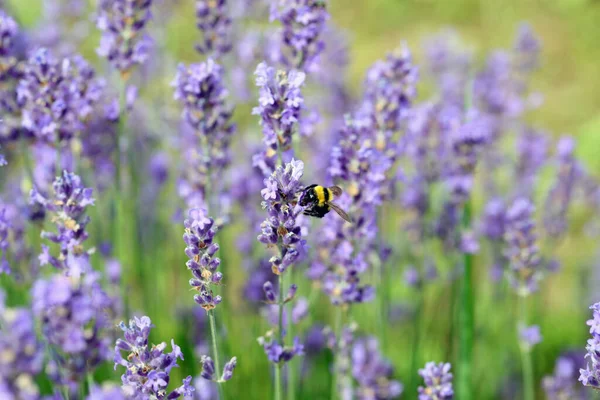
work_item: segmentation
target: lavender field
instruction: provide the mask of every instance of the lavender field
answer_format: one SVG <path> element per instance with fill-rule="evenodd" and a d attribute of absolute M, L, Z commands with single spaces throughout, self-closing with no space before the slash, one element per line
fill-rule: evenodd
<path fill-rule="evenodd" d="M 0 400 L 76 399 L 317 400 L 453 399 L 588 400 L 600 398 L 600 46 L 600 2 L 580 0 L 511 1 L 359 0 L 0 0 Z"/>

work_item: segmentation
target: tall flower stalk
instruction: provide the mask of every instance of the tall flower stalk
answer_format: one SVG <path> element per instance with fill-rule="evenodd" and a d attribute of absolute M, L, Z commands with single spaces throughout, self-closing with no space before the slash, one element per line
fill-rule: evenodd
<path fill-rule="evenodd" d="M 219 385 L 220 399 L 224 398 L 221 384 L 225 381 L 231 379 L 236 363 L 236 357 L 232 358 L 226 365 L 220 378 L 214 376 L 215 370 L 220 372 L 220 358 L 218 353 L 217 332 L 214 312 L 217 305 L 221 303 L 222 297 L 214 293 L 213 288 L 222 284 L 223 274 L 217 270 L 221 263 L 220 259 L 214 256 L 219 249 L 219 245 L 213 241 L 216 234 L 217 228 L 212 218 L 208 217 L 205 211 L 200 209 L 193 209 L 189 211 L 188 217 L 184 222 L 185 231 L 183 238 L 186 244 L 185 252 L 189 259 L 186 263 L 187 268 L 191 271 L 193 276 L 189 281 L 191 288 L 199 293 L 194 296 L 194 301 L 204 309 L 208 314 L 212 340 L 213 359 L 207 357 L 203 358 L 203 372 L 202 377 L 208 380 L 216 381 Z"/>

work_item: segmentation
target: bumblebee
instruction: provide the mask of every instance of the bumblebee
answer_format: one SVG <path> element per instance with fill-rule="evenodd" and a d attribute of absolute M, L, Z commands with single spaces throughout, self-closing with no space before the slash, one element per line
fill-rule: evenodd
<path fill-rule="evenodd" d="M 306 215 L 322 218 L 332 209 L 342 218 L 346 221 L 351 223 L 352 222 L 348 214 L 333 202 L 334 197 L 338 197 L 342 194 L 342 190 L 339 186 L 324 187 L 320 185 L 314 184 L 303 189 L 298 202 L 300 206 L 307 207 L 303 212 Z"/>

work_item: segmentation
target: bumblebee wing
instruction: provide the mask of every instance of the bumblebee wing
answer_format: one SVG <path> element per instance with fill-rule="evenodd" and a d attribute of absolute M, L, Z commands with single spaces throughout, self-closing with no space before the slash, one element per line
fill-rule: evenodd
<path fill-rule="evenodd" d="M 350 223 L 352 223 L 352 221 L 350 217 L 347 213 L 334 203 L 330 202 L 326 203 L 329 205 L 331 209 L 332 209 L 342 218 L 346 221 Z"/>
<path fill-rule="evenodd" d="M 338 197 L 342 195 L 343 191 L 339 186 L 330 186 L 329 188 L 335 197 Z"/>

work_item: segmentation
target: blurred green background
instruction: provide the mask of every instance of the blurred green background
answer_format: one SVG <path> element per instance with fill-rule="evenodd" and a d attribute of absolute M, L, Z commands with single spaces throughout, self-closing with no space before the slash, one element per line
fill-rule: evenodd
<path fill-rule="evenodd" d="M 578 139 L 577 152 L 594 175 L 600 175 L 600 1 L 584 0 L 512 0 L 490 1 L 458 0 L 329 0 L 333 22 L 348 33 L 350 40 L 350 62 L 348 83 L 356 95 L 360 94 L 364 75 L 369 66 L 403 41 L 407 42 L 418 64 L 423 60 L 421 44 L 427 37 L 449 27 L 456 29 L 467 46 L 474 50 L 479 64 L 494 48 L 510 48 L 519 22 L 529 21 L 542 42 L 542 67 L 534 76 L 532 87 L 544 95 L 544 106 L 527 116 L 537 125 L 546 129 L 554 136 L 569 132 Z M 580 232 L 587 215 L 575 213 L 574 233 L 555 249 L 564 267 L 560 274 L 548 278 L 535 306 L 537 323 L 541 325 L 544 340 L 535 351 L 537 381 L 552 370 L 555 357 L 566 348 L 584 348 L 586 337 L 585 321 L 588 317 L 587 305 L 600 299 L 600 292 L 589 294 L 582 289 L 581 271 L 590 269 L 597 244 Z M 162 223 L 155 228 L 153 243 L 144 254 L 145 270 L 129 294 L 132 308 L 149 315 L 157 326 L 152 335 L 154 342 L 167 341 L 173 336 L 188 356 L 174 380 L 189 374 L 199 374 L 199 365 L 193 359 L 188 327 L 179 322 L 176 311 L 192 305 L 192 293 L 187 291 L 188 272 L 184 265 L 183 226 L 171 222 L 172 209 L 165 207 L 160 210 Z M 255 315 L 238 294 L 246 276 L 239 266 L 240 260 L 233 248 L 235 232 L 242 226 L 239 220 L 219 235 L 226 282 L 223 307 L 217 315 L 223 329 L 222 352 L 227 357 L 237 355 L 239 361 L 234 380 L 226 386 L 226 393 L 233 399 L 270 398 L 270 383 L 267 360 L 255 339 L 267 329 L 267 324 Z M 497 289 L 488 279 L 487 260 L 481 256 L 476 262 L 479 276 L 477 310 L 479 343 L 476 349 L 476 388 L 480 399 L 496 398 L 508 379 L 518 386 L 519 376 L 505 376 L 507 371 L 518 371 L 519 363 L 514 334 L 514 323 L 506 313 L 499 312 L 499 307 L 509 311 L 514 306 L 509 295 L 501 305 L 496 301 Z M 440 361 L 449 358 L 446 329 L 436 329 L 451 322 L 446 301 L 449 295 L 449 287 L 436 286 L 427 291 L 425 334 L 420 365 L 431 359 Z M 166 30 L 165 45 L 175 61 L 199 61 L 192 45 L 198 36 L 194 21 L 192 0 L 174 1 L 173 15 Z M 391 343 L 383 350 L 397 368 L 397 377 L 406 384 L 417 372 L 410 370 L 409 356 L 413 327 L 403 321 L 391 322 L 387 328 Z M 314 360 L 301 389 L 302 398 L 324 399 L 329 394 L 328 353 Z M 41 13 L 42 0 L 9 0 L 8 4 L 25 26 L 34 26 Z M 375 314 L 366 304 L 355 308 L 354 316 L 365 333 L 374 333 Z M 82 52 L 96 64 L 101 64 L 94 52 L 100 34 L 93 29 L 83 44 Z M 325 298 L 320 298 L 317 309 L 311 310 L 311 318 L 326 323 L 331 320 L 331 308 Z M 156 93 L 170 99 L 172 91 L 168 86 L 174 72 L 150 88 L 142 88 L 143 93 Z M 396 273 L 398 287 L 393 294 L 395 302 L 410 302 L 411 293 L 401 285 L 401 273 Z M 243 123 L 256 128 L 258 122 L 242 107 L 235 116 Z M 119 380 L 108 366 L 97 378 L 112 376 L 112 380 Z M 102 220 L 102 205 L 92 213 L 93 222 Z M 392 217 L 387 230 L 387 235 L 395 233 L 396 223 Z M 306 295 L 310 290 L 305 280 L 300 282 L 301 290 Z M 92 241 L 107 231 L 103 227 L 96 230 Z M 420 89 L 424 99 L 430 89 L 425 83 Z M 160 204 L 170 204 L 169 199 L 163 197 Z M 391 262 L 402 266 L 403 261 L 395 259 Z M 417 398 L 413 392 L 402 398 Z"/>

